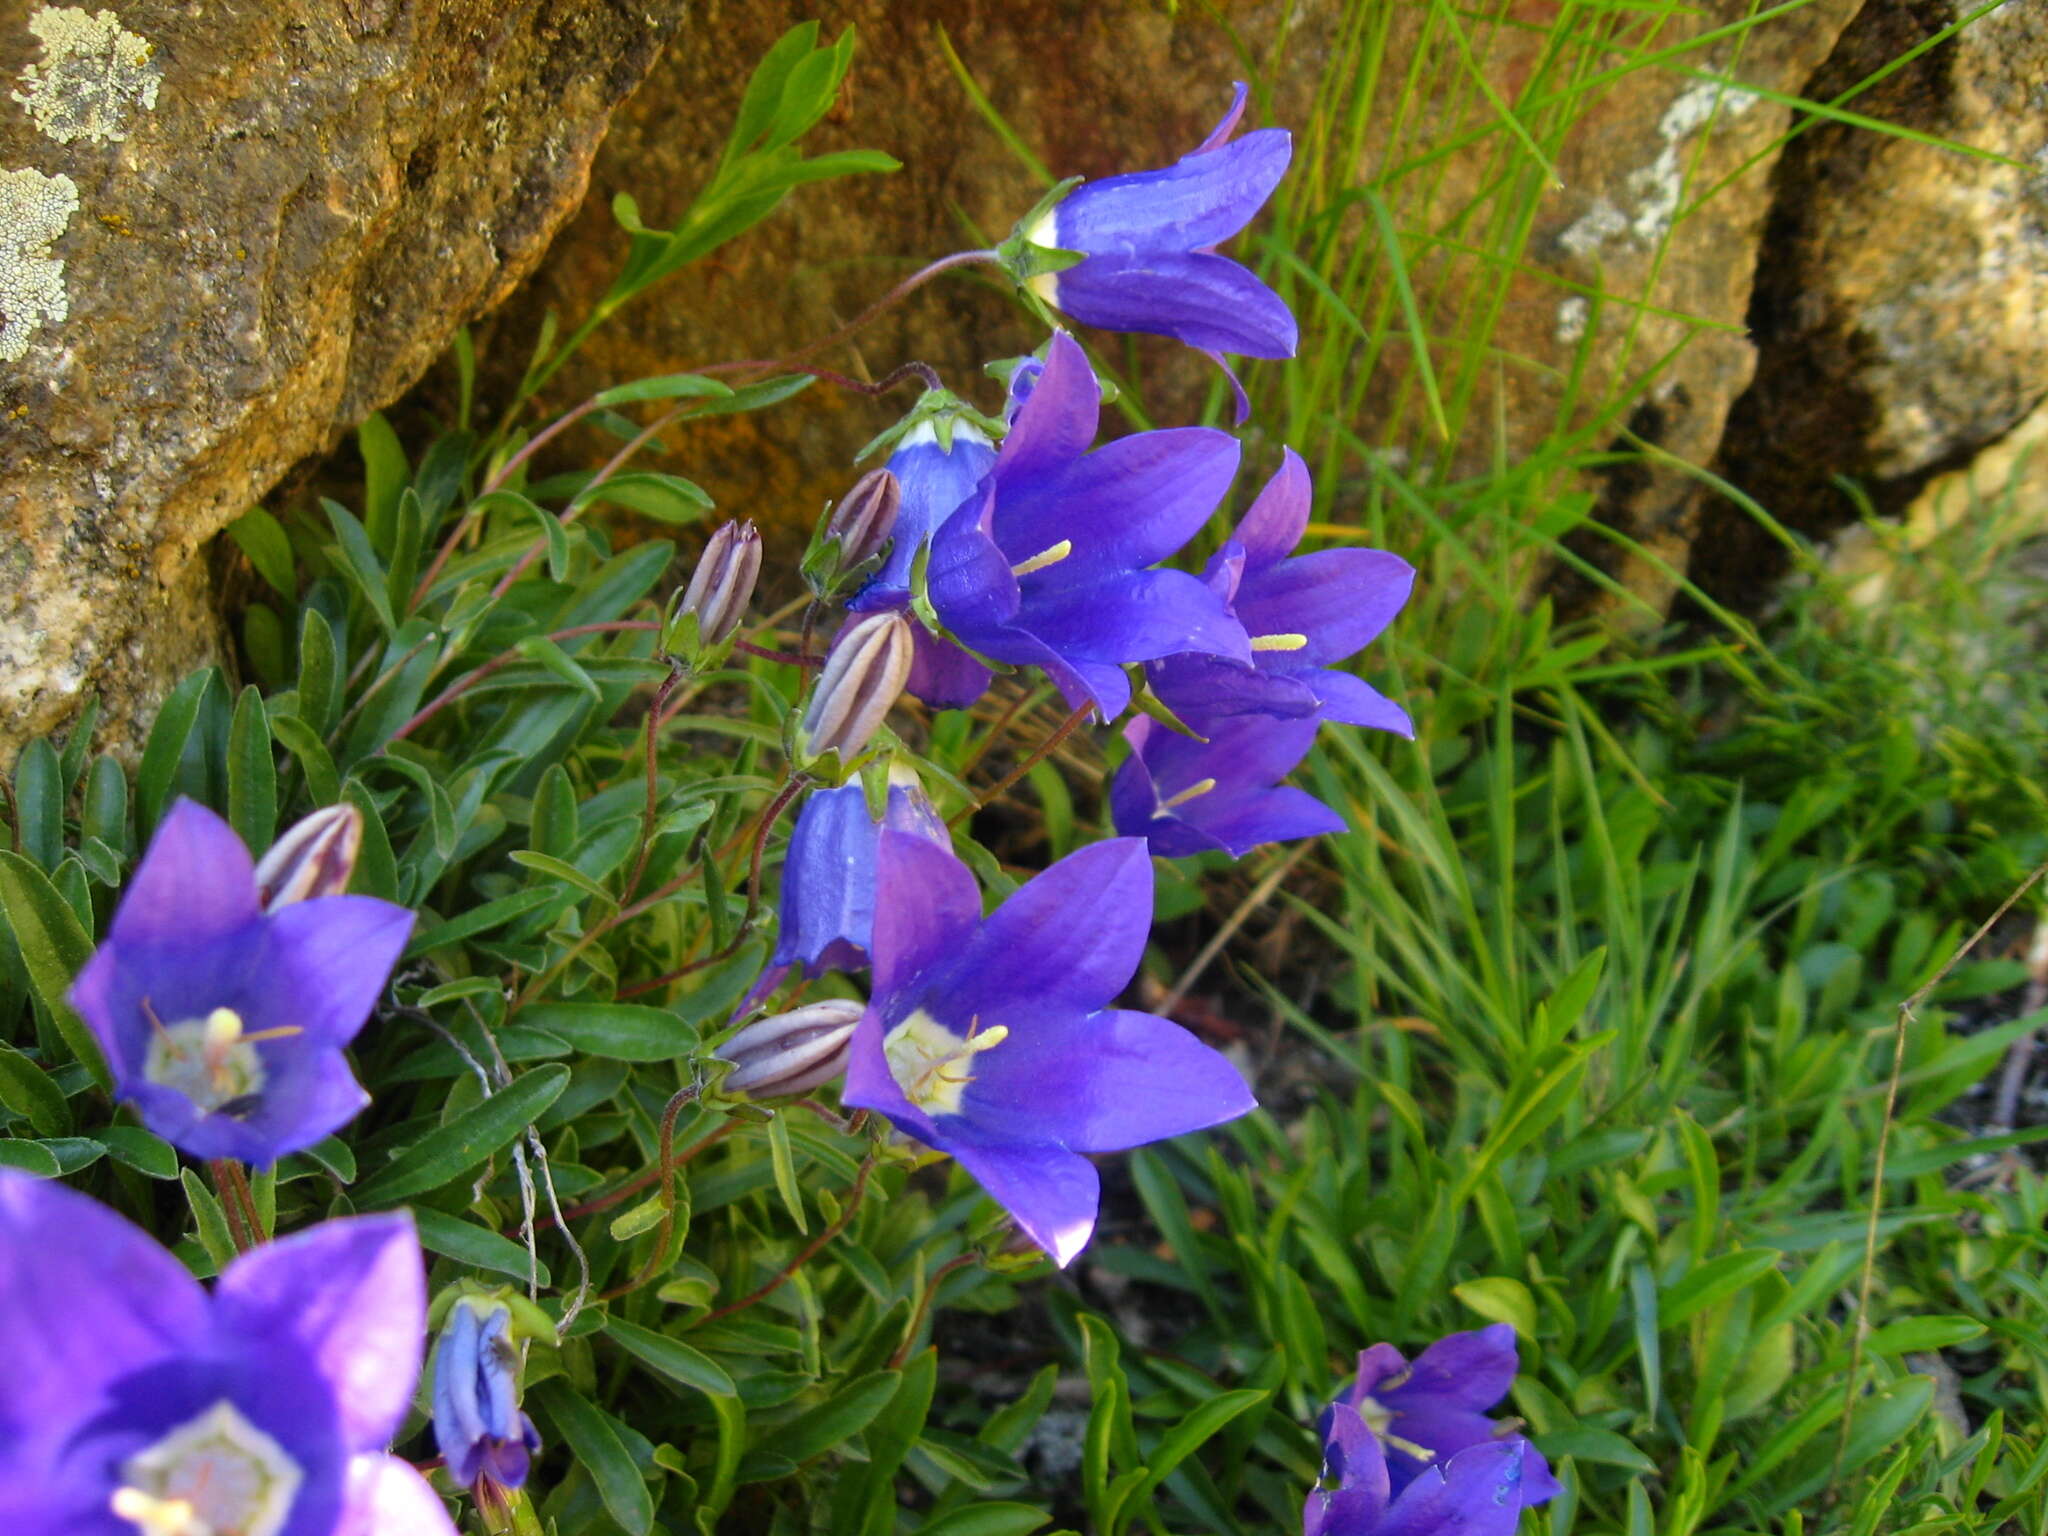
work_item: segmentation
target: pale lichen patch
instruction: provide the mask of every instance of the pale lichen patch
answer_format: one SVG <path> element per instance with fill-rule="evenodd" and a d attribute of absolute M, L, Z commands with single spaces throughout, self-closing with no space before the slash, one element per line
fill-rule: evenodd
<path fill-rule="evenodd" d="M 63 263 L 50 254 L 48 246 L 63 234 L 79 203 L 77 188 L 67 175 L 47 176 L 33 169 L 0 172 L 0 360 L 12 362 L 24 356 L 35 333 L 45 323 L 60 323 L 68 316 L 68 299 L 63 278 Z"/>
<path fill-rule="evenodd" d="M 29 19 L 29 28 L 42 42 L 44 59 L 24 71 L 22 88 L 12 93 L 48 137 L 62 144 L 76 140 L 117 141 L 126 137 L 127 122 L 135 110 L 153 110 L 162 73 L 150 41 L 123 28 L 113 10 L 91 13 L 79 7 L 44 7 Z"/>

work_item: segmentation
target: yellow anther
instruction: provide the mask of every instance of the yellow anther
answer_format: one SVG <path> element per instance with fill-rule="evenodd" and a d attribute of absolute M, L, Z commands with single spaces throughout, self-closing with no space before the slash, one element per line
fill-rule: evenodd
<path fill-rule="evenodd" d="M 968 1068 L 974 1056 L 1004 1043 L 1010 1031 L 1001 1025 L 979 1031 L 978 1020 L 970 1020 L 967 1035 L 962 1038 L 921 1010 L 910 1015 L 891 1030 L 884 1040 L 885 1058 L 905 1098 L 931 1114 L 959 1113 L 962 1092 L 974 1079 Z"/>
<path fill-rule="evenodd" d="M 1250 648 L 1255 652 L 1267 651 L 1288 652 L 1304 649 L 1308 642 L 1306 635 L 1297 633 L 1277 633 L 1251 637 Z"/>
<path fill-rule="evenodd" d="M 111 1510 L 116 1517 L 134 1524 L 144 1536 L 203 1536 L 210 1530 L 198 1517 L 194 1506 L 187 1500 L 158 1498 L 133 1487 L 121 1487 L 112 1494 Z"/>
<path fill-rule="evenodd" d="M 1165 801 L 1158 807 L 1162 811 L 1171 810 L 1210 792 L 1216 787 L 1217 781 L 1212 777 L 1203 779 Z"/>
<path fill-rule="evenodd" d="M 1072 540 L 1064 539 L 1011 568 L 1013 576 L 1021 577 L 1057 564 L 1070 556 L 1073 549 Z"/>
<path fill-rule="evenodd" d="M 207 1016 L 204 1023 L 204 1042 L 209 1055 L 225 1050 L 243 1037 L 243 1022 L 235 1011 L 225 1007 L 216 1007 Z"/>

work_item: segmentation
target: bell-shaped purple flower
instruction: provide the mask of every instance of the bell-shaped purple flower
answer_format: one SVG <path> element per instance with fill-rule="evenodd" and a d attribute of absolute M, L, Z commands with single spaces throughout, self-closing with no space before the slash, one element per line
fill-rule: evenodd
<path fill-rule="evenodd" d="M 1030 278 L 1031 287 L 1049 304 L 1084 324 L 1106 329 L 1168 335 L 1202 351 L 1270 358 L 1293 357 L 1297 344 L 1297 325 L 1285 302 L 1247 268 L 1214 252 L 1217 245 L 1238 233 L 1262 207 L 1289 166 L 1292 139 L 1285 131 L 1266 128 L 1232 140 L 1244 109 L 1247 88 L 1240 82 L 1228 114 L 1196 149 L 1168 168 L 1084 182 L 1023 233 L 1032 245 L 1084 254 L 1078 265 Z"/>
<path fill-rule="evenodd" d="M 1289 558 L 1307 527 L 1313 490 L 1305 463 L 1289 448 L 1281 467 L 1260 493 L 1230 539 L 1208 563 L 1203 578 L 1227 604 L 1250 638 L 1250 661 L 1188 653 L 1164 659 L 1147 669 L 1153 691 L 1178 717 L 1202 731 L 1206 723 L 1237 715 L 1311 717 L 1413 735 L 1410 719 L 1402 709 L 1349 672 L 1333 669 L 1380 634 L 1405 604 L 1414 580 L 1414 568 L 1391 552 L 1337 548 Z"/>
<path fill-rule="evenodd" d="M 1123 731 L 1132 751 L 1112 780 L 1110 799 L 1115 827 L 1124 836 L 1145 838 L 1154 854 L 1180 858 L 1218 849 L 1237 859 L 1261 844 L 1344 831 L 1344 818 L 1305 791 L 1279 783 L 1306 757 L 1318 731 L 1316 721 L 1239 716 L 1215 725 L 1207 741 L 1185 737 L 1146 717 L 1135 719 Z"/>
<path fill-rule="evenodd" d="M 1514 1435 L 1513 1425 L 1497 1423 L 1485 1415 L 1508 1394 L 1519 1363 L 1514 1329 L 1505 1323 L 1449 1335 L 1428 1346 L 1412 1363 L 1390 1344 L 1376 1344 L 1359 1355 L 1357 1377 L 1339 1398 L 1336 1410 L 1352 1410 L 1385 1445 L 1388 1471 L 1396 1494 L 1429 1469 L 1477 1446 L 1489 1445 Z M 1535 1507 L 1561 1491 L 1544 1458 L 1531 1446 L 1523 1459 L 1519 1485 L 1522 1505 Z"/>
<path fill-rule="evenodd" d="M 969 500 L 995 461 L 996 453 L 987 435 L 967 421 L 952 421 L 949 442 L 943 442 L 932 420 L 919 421 L 901 439 L 885 465 L 899 483 L 901 495 L 887 559 L 847 607 L 860 612 L 908 604 L 911 573 L 919 553 L 948 518 Z"/>
<path fill-rule="evenodd" d="M 368 1101 L 341 1053 L 366 1020 L 409 936 L 414 914 L 377 898 L 334 895 L 294 901 L 265 913 L 249 853 L 228 823 L 195 802 L 181 799 L 164 819 L 128 885 L 102 944 L 74 981 L 69 999 L 99 1039 L 120 1096 L 134 1103 L 150 1130 L 197 1158 L 232 1158 L 262 1166 L 319 1140 L 352 1118 Z"/>
<path fill-rule="evenodd" d="M 455 1536 L 441 1503 L 413 1468 L 383 1453 L 407 1412 L 420 1369 L 426 1313 L 423 1259 L 409 1216 L 383 1215 L 332 1221 L 254 1250 L 231 1263 L 209 1295 L 176 1258 L 124 1219 L 74 1190 L 0 1169 L 0 1462 L 0 1531 L 110 1536 L 209 1531 L 266 1536 Z"/>
<path fill-rule="evenodd" d="M 883 820 L 877 822 L 870 813 L 864 789 L 859 783 L 814 791 L 800 812 L 786 851 L 779 908 L 780 926 L 770 966 L 794 969 L 810 977 L 829 970 L 854 971 L 867 966 L 877 904 L 876 861 L 884 826 L 950 849 L 950 834 L 913 776 L 889 786 Z"/>
<path fill-rule="evenodd" d="M 881 1112 L 906 1134 L 957 1158 L 1058 1264 L 1068 1264 L 1092 1235 L 1100 1188 L 1087 1153 L 1118 1151 L 1225 1122 L 1256 1107 L 1252 1093 L 1227 1060 L 1169 1019 L 1109 1006 L 1130 980 L 1142 956 L 1152 913 L 1151 865 L 1141 841 L 1123 838 L 1094 844 L 1061 860 L 1023 886 L 986 919 L 972 874 L 950 852 L 924 839 L 885 829 L 879 849 L 872 999 L 855 1033 L 841 1102 Z"/>
<path fill-rule="evenodd" d="M 1072 707 L 1091 702 L 1107 720 L 1122 712 L 1130 697 L 1123 665 L 1186 652 L 1213 653 L 1250 665 L 1252 652 L 1224 597 L 1188 573 L 1148 568 L 1178 551 L 1203 525 L 1235 474 L 1240 448 L 1225 432 L 1196 428 L 1138 432 L 1091 451 L 1101 394 L 1084 352 L 1063 332 L 1051 341 L 1046 366 L 1018 414 L 976 499 L 957 511 L 935 537 L 928 572 L 930 596 L 941 622 L 969 648 L 1002 661 L 1044 668 Z"/>
<path fill-rule="evenodd" d="M 434 1437 L 452 1477 L 463 1486 L 475 1488 L 482 1479 L 497 1488 L 516 1489 L 525 1483 L 532 1455 L 540 1449 L 541 1439 L 530 1418 L 519 1407 L 519 1351 L 511 1337 L 512 1316 L 508 1306 L 487 1296 L 463 1296 L 454 1301 L 435 1354 L 432 1397 Z"/>
<path fill-rule="evenodd" d="M 1304 1536 L 1513 1536 L 1525 1499 L 1525 1474 L 1535 1451 L 1517 1437 L 1467 1449 L 1398 1487 L 1393 1484 L 1384 1447 L 1356 1412 L 1340 1402 L 1325 1416 L 1322 1485 L 1309 1494 L 1304 1513 Z"/>

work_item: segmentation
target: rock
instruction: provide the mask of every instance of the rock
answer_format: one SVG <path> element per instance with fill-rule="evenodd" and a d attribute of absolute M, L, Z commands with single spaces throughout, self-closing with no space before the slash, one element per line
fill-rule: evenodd
<path fill-rule="evenodd" d="M 577 205 L 609 114 L 638 84 L 681 16 L 682 0 L 345 0 L 340 4 L 208 4 L 147 0 L 101 9 L 0 3 L 0 261 L 0 764 L 31 734 L 57 726 L 97 689 L 114 739 L 148 715 L 170 680 L 216 650 L 217 626 L 201 545 L 291 465 L 409 386 L 461 324 L 502 300 Z"/>
<path fill-rule="evenodd" d="M 2010 165 L 1840 124 L 1823 123 L 1794 142 L 1783 161 L 1752 322 L 1761 353 L 1756 382 L 1732 415 L 1719 467 L 1794 530 L 1820 535 L 1856 518 L 1858 509 L 1832 477 L 1857 478 L 1882 514 L 1903 511 L 1932 473 L 1958 465 L 2008 432 L 2048 395 L 2048 6 L 2018 2 L 1980 17 L 1846 104 L 1861 114 L 2006 156 Z M 1804 94 L 1821 101 L 1834 99 L 1954 22 L 1959 11 L 1944 0 L 1869 0 Z M 1742 520 L 1727 519 L 1711 530 L 1697 554 L 1702 575 L 1714 590 L 1730 592 L 1770 565 L 1770 539 Z"/>

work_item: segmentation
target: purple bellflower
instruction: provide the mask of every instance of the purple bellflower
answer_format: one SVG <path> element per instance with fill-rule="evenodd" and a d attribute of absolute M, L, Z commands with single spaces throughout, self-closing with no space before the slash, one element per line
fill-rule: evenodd
<path fill-rule="evenodd" d="M 1119 838 L 1088 846 L 1039 873 L 984 920 L 977 885 L 963 863 L 935 843 L 887 829 L 880 840 L 872 999 L 854 1035 L 841 1102 L 883 1113 L 904 1133 L 956 1158 L 1060 1266 L 1069 1263 L 1092 1234 L 1100 1195 L 1096 1170 L 1083 1154 L 1123 1150 L 1227 1121 L 1256 1107 L 1252 1094 L 1229 1062 L 1170 1019 L 1108 1006 L 1129 981 L 1142 956 L 1152 913 L 1151 866 L 1141 841 Z"/>
<path fill-rule="evenodd" d="M 1043 667 L 1073 708 L 1091 702 L 1107 720 L 1122 712 L 1130 697 L 1123 665 L 1185 652 L 1213 653 L 1250 665 L 1252 654 L 1243 628 L 1229 615 L 1226 599 L 1188 573 L 1148 568 L 1176 553 L 1203 524 L 1236 473 L 1239 445 L 1224 432 L 1198 428 L 1141 431 L 1088 452 L 1096 432 L 1101 393 L 1085 355 L 1071 337 L 1059 332 L 1052 339 L 1045 368 L 1021 408 L 977 497 L 954 514 L 934 538 L 928 574 L 930 596 L 941 622 L 969 648 L 1005 662 Z"/>
<path fill-rule="evenodd" d="M 1287 721 L 1240 715 L 1212 727 L 1208 741 L 1190 739 L 1144 716 L 1132 721 L 1123 732 L 1133 751 L 1113 776 L 1110 796 L 1113 819 L 1119 834 L 1146 839 L 1152 852 L 1163 857 L 1184 857 L 1215 849 L 1239 859 L 1258 845 L 1345 830 L 1344 818 L 1307 792 L 1279 783 L 1307 754 L 1319 729 L 1313 718 Z"/>
<path fill-rule="evenodd" d="M 1507 1395 L 1518 1365 L 1514 1328 L 1504 1323 L 1446 1336 L 1430 1345 L 1411 1363 L 1391 1345 L 1380 1343 L 1359 1354 L 1357 1375 L 1332 1412 L 1341 1420 L 1349 1409 L 1386 1445 L 1388 1474 L 1396 1495 L 1431 1467 L 1453 1460 L 1470 1449 L 1516 1438 L 1513 1426 L 1489 1420 L 1485 1412 Z M 1541 1454 L 1530 1446 L 1522 1461 L 1519 1486 L 1522 1505 L 1534 1507 L 1562 1491 Z"/>
<path fill-rule="evenodd" d="M 1304 1514 L 1304 1536 L 1513 1536 L 1523 1507 L 1526 1466 L 1537 1453 L 1518 1437 L 1466 1449 L 1395 1488 L 1382 1443 L 1355 1410 L 1339 1402 L 1325 1418 L 1323 1484 L 1309 1495 Z"/>
<path fill-rule="evenodd" d="M 1249 663 L 1216 655 L 1186 654 L 1170 657 L 1148 668 L 1153 691 L 1175 714 L 1198 730 L 1219 718 L 1240 715 L 1317 718 L 1413 736 L 1411 722 L 1403 710 L 1361 680 L 1333 667 L 1378 636 L 1405 604 L 1415 576 L 1411 565 L 1389 552 L 1365 549 L 1331 549 L 1289 558 L 1307 527 L 1313 488 L 1304 462 L 1289 448 L 1280 469 L 1259 494 L 1232 536 L 1209 561 L 1203 577 L 1247 631 L 1252 654 Z"/>
<path fill-rule="evenodd" d="M 1032 276 L 1029 285 L 1046 303 L 1088 326 L 1171 336 L 1212 355 L 1226 353 L 1266 358 L 1292 357 L 1297 347 L 1297 325 L 1285 302 L 1247 268 L 1214 252 L 1217 245 L 1238 233 L 1262 207 L 1288 168 L 1292 140 L 1284 130 L 1264 129 L 1232 140 L 1246 104 L 1246 87 L 1239 83 L 1230 109 L 1201 145 L 1170 167 L 1082 183 L 1024 231 L 1024 240 L 1035 246 L 1081 253 L 1085 259 L 1066 269 Z"/>
<path fill-rule="evenodd" d="M 414 914 L 377 898 L 337 895 L 294 901 L 265 913 L 249 853 L 228 823 L 193 801 L 180 800 L 164 819 L 130 881 L 102 944 L 75 980 L 69 999 L 99 1039 L 121 1098 L 134 1102 L 149 1129 L 197 1158 L 233 1158 L 261 1166 L 319 1140 L 352 1118 L 368 1101 L 341 1053 L 366 1020 L 409 936 Z"/>
<path fill-rule="evenodd" d="M 510 1337 L 511 1311 L 502 1301 L 486 1296 L 462 1296 L 452 1306 L 435 1355 L 432 1394 L 434 1436 L 453 1479 L 473 1489 L 484 1479 L 497 1488 L 516 1489 L 525 1483 L 532 1455 L 541 1448 L 540 1435 L 530 1419 L 519 1407 L 519 1350 Z"/>
<path fill-rule="evenodd" d="M 73 1536 L 455 1536 L 440 1500 L 411 1466 L 382 1453 L 408 1411 L 420 1367 L 426 1313 L 423 1257 L 409 1216 L 383 1215 L 332 1221 L 254 1250 L 230 1263 L 209 1295 L 175 1257 L 117 1214 L 64 1186 L 0 1169 L 0 1460 L 0 1530 Z"/>

